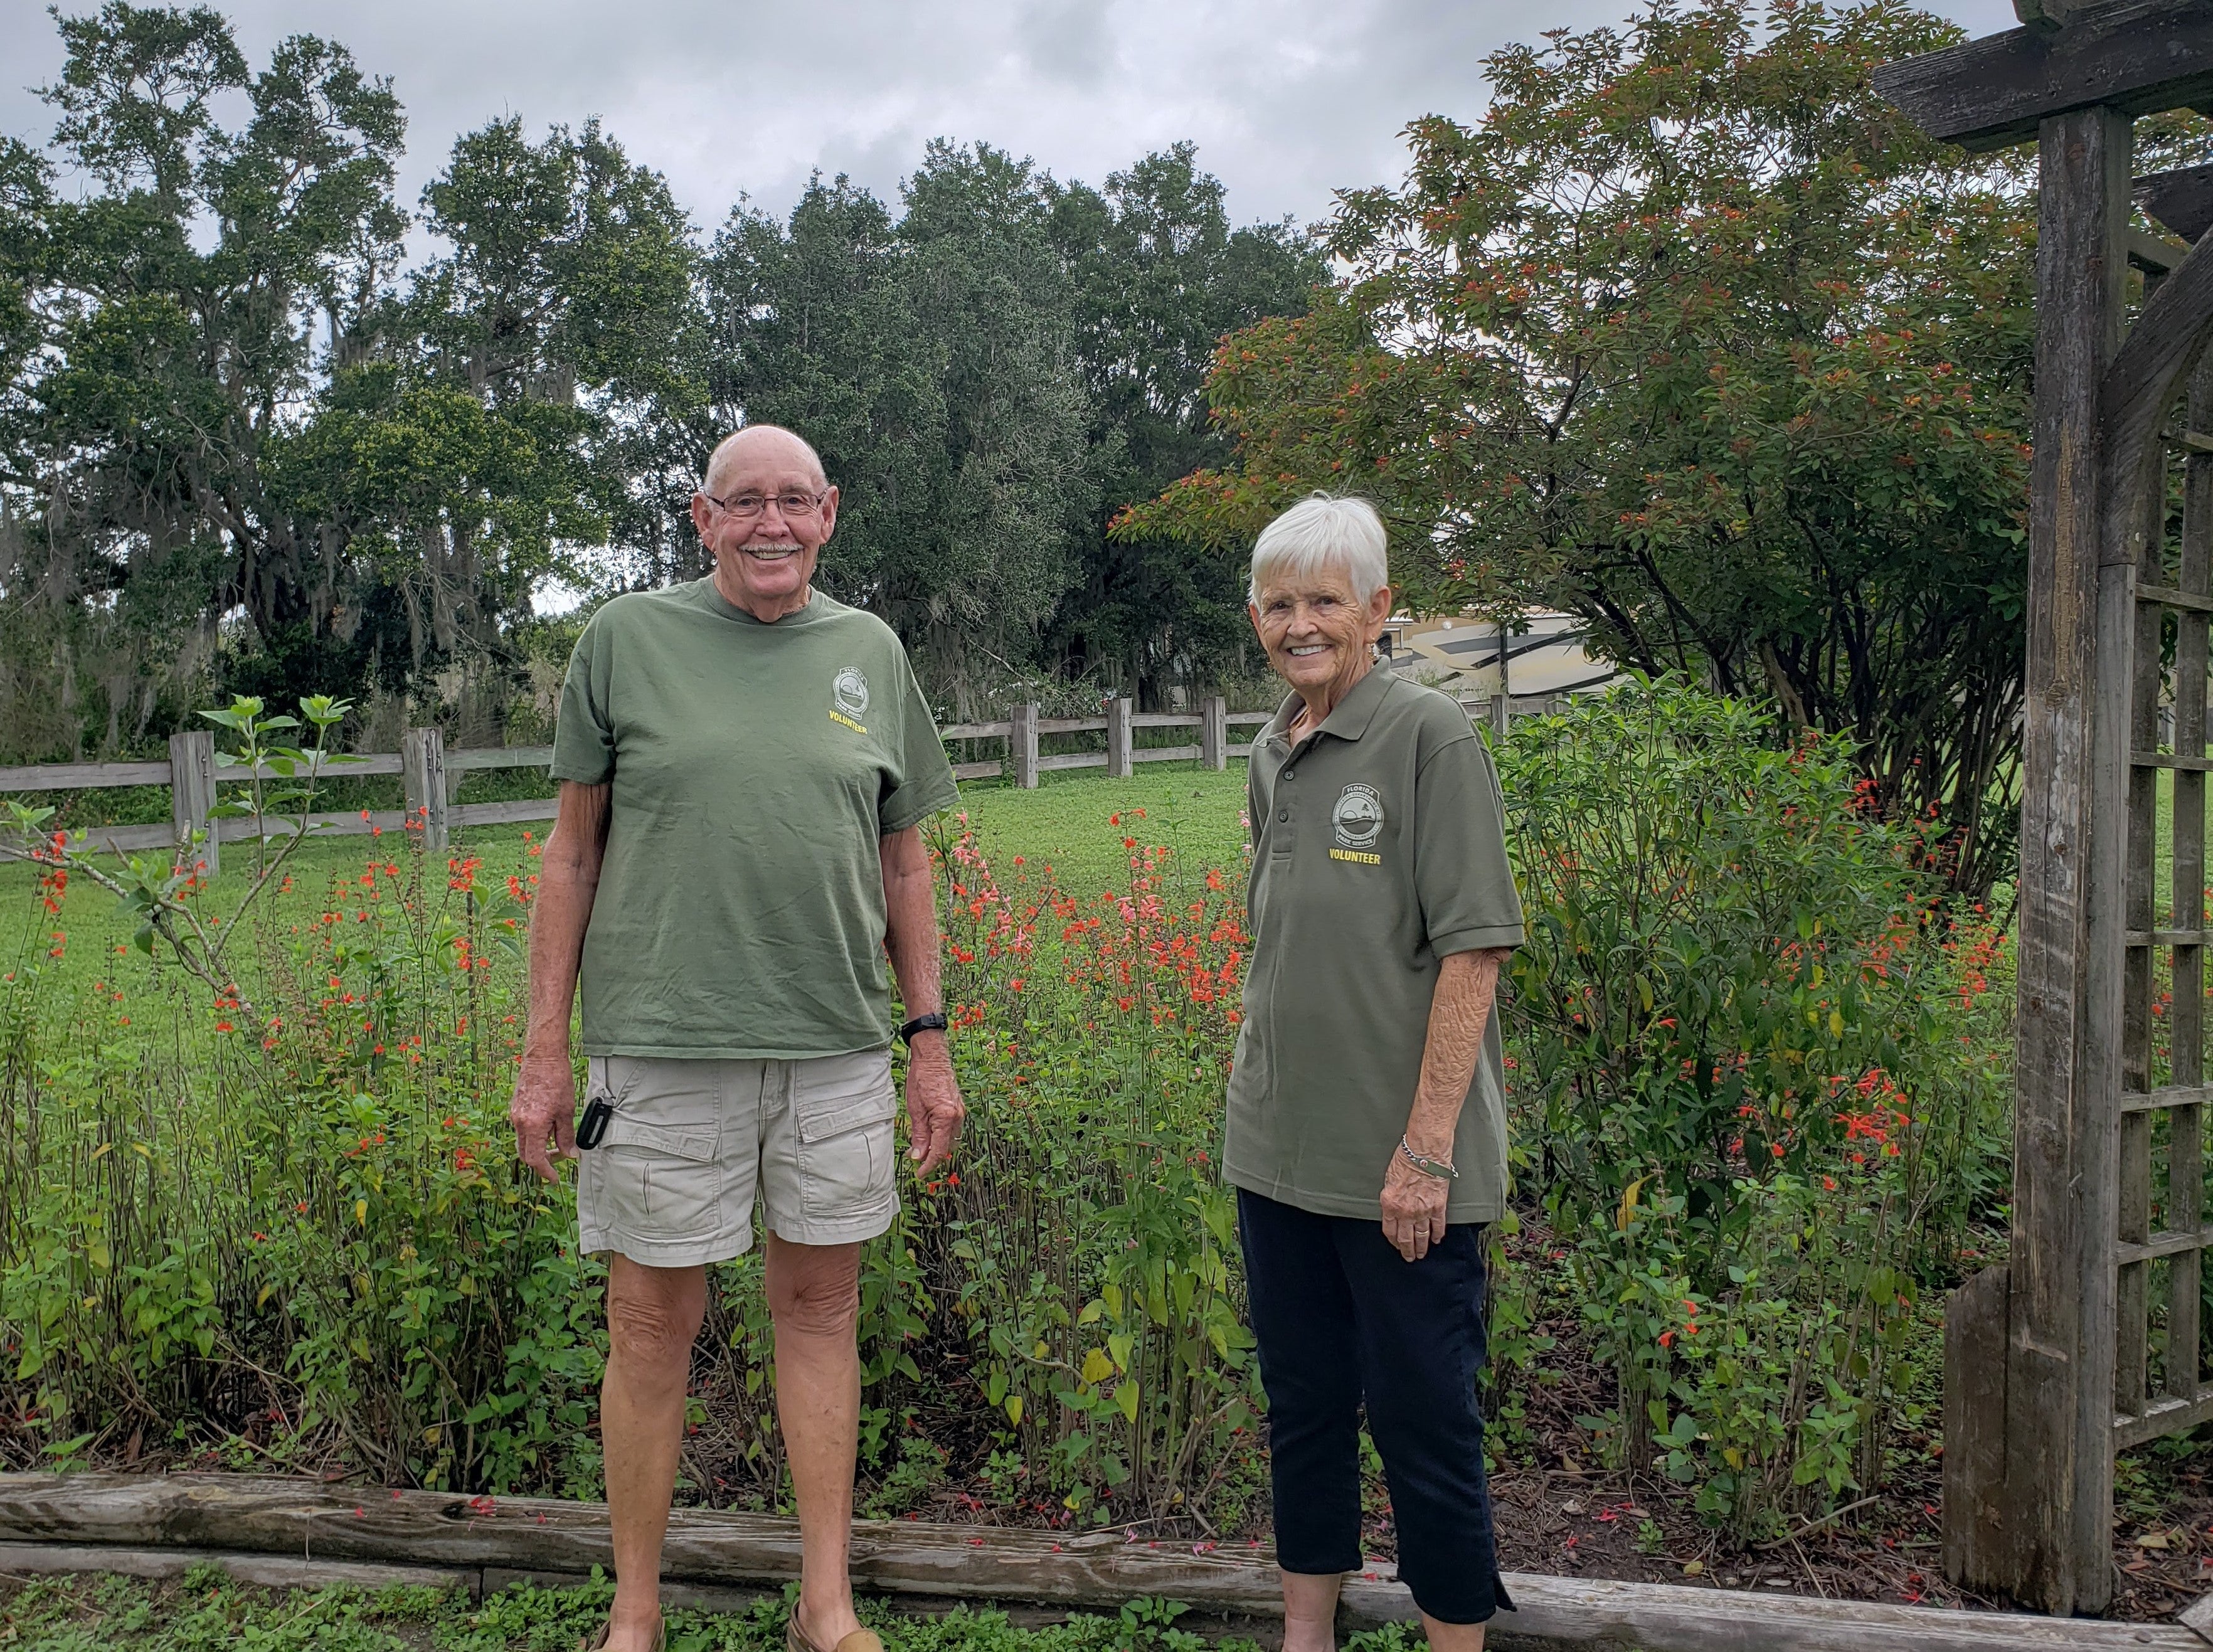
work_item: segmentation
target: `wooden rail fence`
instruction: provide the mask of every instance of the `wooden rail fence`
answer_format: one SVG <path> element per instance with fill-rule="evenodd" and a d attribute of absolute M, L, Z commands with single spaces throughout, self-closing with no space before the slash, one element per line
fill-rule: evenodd
<path fill-rule="evenodd" d="M 996 741 L 1004 742 L 1006 757 L 954 764 L 954 773 L 960 780 L 1010 777 L 1017 786 L 1033 789 L 1042 771 L 1101 767 L 1116 777 L 1130 777 L 1137 763 L 1198 760 L 1212 771 L 1225 769 L 1228 759 L 1249 754 L 1250 743 L 1232 745 L 1228 735 L 1232 727 L 1256 727 L 1270 721 L 1270 712 L 1228 713 L 1222 696 L 1205 698 L 1198 715 L 1136 712 L 1132 702 L 1119 698 L 1106 702 L 1102 716 L 1044 718 L 1034 703 L 1018 706 L 1008 720 L 953 724 L 942 731 L 946 741 Z M 1039 741 L 1046 735 L 1104 732 L 1106 750 L 1040 755 Z M 1198 743 L 1155 747 L 1138 747 L 1134 735 L 1140 728 L 1191 728 L 1198 732 Z"/>
<path fill-rule="evenodd" d="M 446 750 L 439 729 L 406 730 L 399 753 L 351 756 L 323 770 L 326 778 L 399 775 L 403 782 L 404 810 L 320 811 L 308 817 L 314 830 L 341 835 L 421 827 L 428 847 L 442 850 L 453 827 L 551 820 L 557 806 L 552 798 L 460 805 L 450 801 L 462 775 L 474 770 L 546 766 L 552 760 L 552 746 Z M 169 787 L 172 804 L 170 823 L 91 828 L 84 834 L 90 846 L 130 851 L 183 844 L 196 832 L 204 834 L 201 855 L 210 875 L 219 871 L 221 844 L 257 836 L 252 819 L 212 816 L 217 783 L 247 779 L 243 768 L 217 768 L 212 731 L 193 731 L 169 736 L 170 760 L 45 765 L 0 768 L 0 794 L 154 785 Z M 292 822 L 271 816 L 268 829 L 288 831 Z"/>
<path fill-rule="evenodd" d="M 1130 777 L 1135 763 L 1198 760 L 1209 769 L 1223 770 L 1228 759 L 1250 757 L 1251 742 L 1231 743 L 1231 728 L 1257 728 L 1271 721 L 1272 712 L 1228 712 L 1222 697 L 1208 697 L 1197 714 L 1137 712 L 1126 698 L 1106 702 L 1105 715 L 1097 717 L 1042 718 L 1034 704 L 1019 706 L 1009 720 L 954 724 L 942 731 L 946 740 L 1004 741 L 1006 757 L 956 763 L 954 772 L 961 780 L 1010 777 L 1017 786 L 1034 789 L 1040 772 L 1061 769 L 1103 768 L 1117 777 Z M 1509 717 L 1557 711 L 1566 695 L 1461 698 L 1460 703 L 1473 719 L 1502 734 Z M 1040 736 L 1082 732 L 1106 734 L 1106 751 L 1039 755 Z M 1134 731 L 1143 728 L 1192 728 L 1199 733 L 1198 743 L 1147 747 L 1136 745 Z"/>
<path fill-rule="evenodd" d="M 1006 755 L 955 763 L 954 771 L 962 780 L 1009 777 L 1017 786 L 1033 789 L 1046 771 L 1097 768 L 1126 779 L 1139 763 L 1195 760 L 1216 771 L 1251 753 L 1250 740 L 1233 744 L 1231 732 L 1266 724 L 1271 712 L 1228 712 L 1222 697 L 1210 697 L 1196 714 L 1137 712 L 1127 699 L 1110 700 L 1100 717 L 1044 717 L 1034 703 L 1018 706 L 1008 720 L 954 724 L 942 730 L 946 741 L 1001 742 Z M 340 835 L 420 829 L 427 849 L 443 850 L 454 828 L 552 820 L 558 806 L 552 797 L 466 804 L 454 801 L 462 777 L 473 771 L 546 767 L 553 750 L 547 745 L 447 750 L 440 730 L 418 728 L 403 734 L 399 753 L 354 755 L 325 771 L 328 777 L 399 776 L 405 806 L 400 810 L 321 811 L 308 817 L 314 830 Z M 89 845 L 128 852 L 180 845 L 203 833 L 202 855 L 209 874 L 219 872 L 222 844 L 254 838 L 258 828 L 252 819 L 213 816 L 218 784 L 247 778 L 243 769 L 218 767 L 212 731 L 192 731 L 170 736 L 168 759 L 0 766 L 0 795 L 143 786 L 168 787 L 172 806 L 169 823 L 96 827 L 84 834 Z M 1460 701 L 1474 719 L 1502 730 L 1507 716 L 1552 711 L 1560 697 L 1479 698 Z M 1045 735 L 1104 733 L 1106 750 L 1040 753 Z M 1195 743 L 1140 747 L 1135 733 L 1145 728 L 1190 728 L 1199 736 Z M 268 829 L 289 831 L 291 822 L 271 817 Z"/>

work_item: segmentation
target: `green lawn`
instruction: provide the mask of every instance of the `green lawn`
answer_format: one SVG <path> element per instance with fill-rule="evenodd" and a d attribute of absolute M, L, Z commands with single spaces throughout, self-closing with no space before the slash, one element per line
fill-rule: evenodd
<path fill-rule="evenodd" d="M 1127 876 L 1125 837 L 1172 848 L 1188 868 L 1235 867 L 1244 843 L 1244 765 L 1217 773 L 1181 762 L 1144 765 L 1126 782 L 1082 771 L 1049 772 L 1034 792 L 991 782 L 964 787 L 961 810 L 980 847 L 1004 875 L 1018 856 L 1031 870 L 1049 863 L 1071 893 L 1088 895 Z M 0 864 L 0 969 L 11 972 L 34 963 L 70 997 L 95 978 L 151 967 L 135 953 L 119 956 L 136 924 L 88 879 L 73 879 L 58 917 L 43 911 L 32 867 Z M 390 832 L 380 838 L 320 836 L 300 846 L 288 863 L 296 893 L 279 904 L 318 898 L 333 880 L 356 879 L 369 863 L 403 860 L 406 840 Z M 479 856 L 495 884 L 510 871 L 528 871 L 527 842 L 544 839 L 550 824 L 480 828 L 455 833 L 452 853 Z M 228 914 L 245 893 L 254 856 L 250 844 L 225 844 L 223 872 L 206 898 L 210 911 Z M 58 959 L 49 956 L 56 930 L 69 937 Z"/>
<path fill-rule="evenodd" d="M 473 1606 L 460 1593 L 395 1587 L 372 1594 L 347 1588 L 285 1592 L 238 1586 L 211 1566 L 197 1569 L 179 1583 L 154 1585 L 104 1575 L 44 1579 L 0 1594 L 0 1642 L 15 1652 L 212 1652 L 246 1645 L 262 1652 L 570 1652 L 602 1622 L 613 1588 L 603 1582 L 567 1590 L 515 1588 Z M 1173 1625 L 1181 1611 L 1161 1601 L 1137 1601 L 1116 1616 L 1081 1616 L 1037 1628 L 1017 1627 L 1000 1611 L 963 1607 L 939 1615 L 905 1615 L 863 1600 L 863 1615 L 895 1652 L 1180 1652 L 1197 1643 Z M 782 1600 L 765 1599 L 748 1611 L 721 1613 L 672 1610 L 668 1619 L 669 1652 L 781 1652 L 786 1608 Z M 1405 1652 L 1413 1643 L 1396 1626 L 1353 1638 L 1358 1652 Z M 1259 1652 L 1251 1641 L 1222 1641 L 1225 1652 Z"/>
<path fill-rule="evenodd" d="M 1080 771 L 1049 773 L 1032 793 L 995 783 L 964 789 L 963 808 L 982 849 L 1002 870 L 1016 856 L 1052 864 L 1072 893 L 1085 894 L 1126 875 L 1125 837 L 1136 837 L 1143 845 L 1167 845 L 1187 867 L 1235 866 L 1244 845 L 1245 765 L 1235 761 L 1225 772 L 1210 772 L 1184 763 L 1145 765 L 1126 782 Z"/>

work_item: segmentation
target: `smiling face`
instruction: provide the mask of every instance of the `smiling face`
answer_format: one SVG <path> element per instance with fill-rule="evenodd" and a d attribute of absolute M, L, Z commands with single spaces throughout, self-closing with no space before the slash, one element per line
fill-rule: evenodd
<path fill-rule="evenodd" d="M 1372 665 L 1372 649 L 1389 616 L 1392 592 L 1380 586 L 1363 604 L 1356 599 L 1351 576 L 1341 564 L 1330 563 L 1314 574 L 1265 584 L 1247 610 L 1273 668 L 1319 715 L 1325 715 Z"/>
<path fill-rule="evenodd" d="M 826 484 L 818 459 L 808 444 L 788 430 L 759 425 L 744 430 L 721 444 L 710 462 L 704 485 L 692 499 L 692 517 L 703 543 L 716 559 L 716 586 L 728 600 L 765 621 L 805 607 L 820 549 L 834 530 L 838 491 Z M 802 498 L 818 503 L 787 512 L 778 500 Z"/>

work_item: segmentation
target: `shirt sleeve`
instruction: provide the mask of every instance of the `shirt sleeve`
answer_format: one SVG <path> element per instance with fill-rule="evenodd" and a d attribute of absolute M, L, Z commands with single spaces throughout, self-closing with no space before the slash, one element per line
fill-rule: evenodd
<path fill-rule="evenodd" d="M 1416 776 L 1415 882 L 1429 943 L 1435 954 L 1515 947 L 1523 940 L 1523 915 L 1504 841 L 1503 799 L 1489 750 L 1472 730 L 1434 752 Z"/>
<path fill-rule="evenodd" d="M 610 677 L 603 628 L 596 614 L 586 625 L 573 650 L 562 687 L 550 773 L 553 778 L 596 785 L 609 783 L 615 769 L 615 737 L 608 706 Z"/>
<path fill-rule="evenodd" d="M 957 806 L 959 789 L 936 726 L 919 684 L 903 655 L 899 661 L 900 777 L 897 785 L 886 792 L 879 804 L 880 834 L 887 835 L 907 829 L 930 816 Z"/>

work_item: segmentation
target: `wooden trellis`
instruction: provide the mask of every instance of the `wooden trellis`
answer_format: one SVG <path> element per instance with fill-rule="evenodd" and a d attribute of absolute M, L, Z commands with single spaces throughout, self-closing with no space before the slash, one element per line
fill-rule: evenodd
<path fill-rule="evenodd" d="M 2204 1202 L 2204 1032 L 2208 627 L 2213 611 L 2213 367 L 2193 372 L 2213 320 L 2213 166 L 2131 180 L 2133 118 L 2213 99 L 2213 5 L 2180 0 L 2064 7 L 2055 0 L 2017 0 L 2026 27 L 1887 67 L 1876 83 L 1933 136 L 1984 150 L 2035 138 L 2039 152 L 2036 363 L 2021 883 L 2014 1228 L 2008 1261 L 1957 1292 L 1947 1312 L 1945 1561 L 1954 1579 L 2058 1612 L 2100 1611 L 2111 1598 L 2113 1454 L 2213 1417 L 2198 1305 L 2210 1228 Z M 2134 228 L 2131 198 L 2186 244 Z M 2171 847 L 2171 877 L 2160 875 L 2162 822 Z"/>

